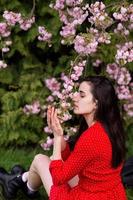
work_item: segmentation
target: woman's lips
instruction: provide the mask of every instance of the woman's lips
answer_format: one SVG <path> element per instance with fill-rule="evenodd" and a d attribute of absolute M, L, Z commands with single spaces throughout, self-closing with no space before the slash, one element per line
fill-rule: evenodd
<path fill-rule="evenodd" d="M 74 103 L 74 108 L 78 108 L 79 107 L 75 104 Z"/>

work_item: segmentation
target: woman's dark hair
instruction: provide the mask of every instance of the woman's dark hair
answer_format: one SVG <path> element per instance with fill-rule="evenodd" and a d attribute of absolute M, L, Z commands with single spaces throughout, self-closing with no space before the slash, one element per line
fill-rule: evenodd
<path fill-rule="evenodd" d="M 84 81 L 89 83 L 91 85 L 92 91 L 91 91 L 95 100 L 97 100 L 97 109 L 95 115 L 95 120 L 100 121 L 103 126 L 105 129 L 108 135 L 112 145 L 112 167 L 115 168 L 119 166 L 124 159 L 126 150 L 125 143 L 125 136 L 123 127 L 122 122 L 122 118 L 121 118 L 118 104 L 118 100 L 113 85 L 110 80 L 103 76 L 90 76 L 80 80 L 80 83 L 84 82 Z M 77 141 L 80 136 L 83 132 L 83 131 L 87 129 L 87 124 L 84 118 L 82 116 L 80 125 L 81 124 L 79 128 L 79 132 L 76 138 L 75 137 L 75 142 Z"/>

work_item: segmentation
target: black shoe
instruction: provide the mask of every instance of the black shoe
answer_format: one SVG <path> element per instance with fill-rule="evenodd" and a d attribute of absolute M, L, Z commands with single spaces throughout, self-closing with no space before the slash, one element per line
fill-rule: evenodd
<path fill-rule="evenodd" d="M 39 192 L 37 191 L 33 191 L 29 190 L 27 186 L 27 182 L 23 182 L 22 178 L 22 174 L 27 171 L 23 168 L 23 167 L 19 165 L 15 165 L 11 170 L 11 174 L 16 174 L 16 179 L 13 180 L 12 183 L 15 187 L 21 189 L 25 195 L 31 199 L 37 198 L 39 196 Z"/>
<path fill-rule="evenodd" d="M 18 188 L 12 184 L 10 184 L 16 177 L 16 175 L 12 175 L 8 174 L 4 168 L 0 168 L 0 185 L 2 186 L 3 190 L 3 192 L 2 190 L 4 196 L 7 200 L 10 199 L 15 199 L 17 191 Z"/>
<path fill-rule="evenodd" d="M 12 167 L 10 174 L 21 174 L 21 175 L 25 172 L 27 171 L 20 165 L 16 165 Z"/>
<path fill-rule="evenodd" d="M 21 175 L 18 175 L 15 181 L 17 186 L 18 187 L 22 190 L 25 195 L 26 196 L 31 199 L 33 199 L 39 197 L 39 192 L 37 191 L 31 191 L 27 186 L 27 182 L 23 182 L 22 177 Z"/>

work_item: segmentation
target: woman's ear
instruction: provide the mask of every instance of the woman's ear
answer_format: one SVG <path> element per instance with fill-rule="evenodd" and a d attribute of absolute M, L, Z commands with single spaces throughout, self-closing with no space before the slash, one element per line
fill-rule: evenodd
<path fill-rule="evenodd" d="M 98 104 L 98 100 L 95 99 L 94 104 L 95 102 L 95 109 L 97 109 Z"/>

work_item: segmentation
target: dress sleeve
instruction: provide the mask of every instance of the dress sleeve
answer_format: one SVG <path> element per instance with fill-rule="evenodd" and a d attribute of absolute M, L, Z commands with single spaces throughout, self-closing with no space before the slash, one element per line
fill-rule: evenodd
<path fill-rule="evenodd" d="M 69 156 L 71 152 L 70 149 L 69 144 L 67 143 L 65 148 L 61 153 L 61 155 L 64 162 Z"/>
<path fill-rule="evenodd" d="M 88 163 L 97 155 L 95 151 L 96 147 L 94 146 L 98 144 L 95 143 L 95 136 L 91 137 L 92 134 L 91 134 L 89 130 L 87 133 L 85 131 L 83 134 L 80 138 L 75 146 L 74 150 L 73 150 L 68 158 L 65 162 L 62 160 L 52 160 L 50 164 L 50 172 L 52 176 L 54 186 L 55 185 L 60 185 L 66 183 L 72 178 L 76 175 L 79 174 L 80 171 L 85 168 Z"/>

